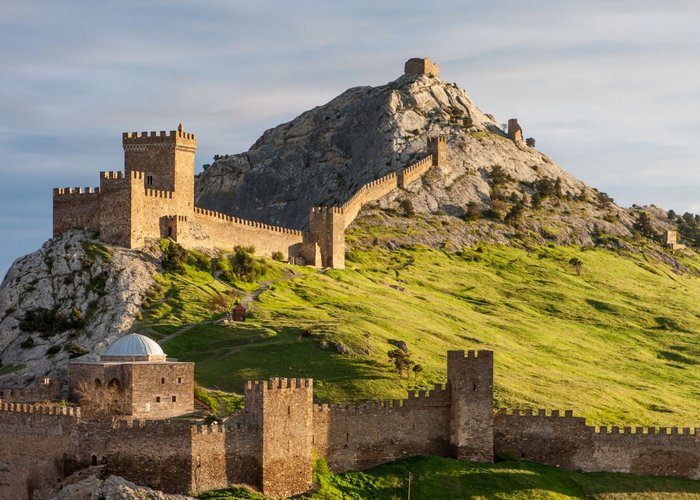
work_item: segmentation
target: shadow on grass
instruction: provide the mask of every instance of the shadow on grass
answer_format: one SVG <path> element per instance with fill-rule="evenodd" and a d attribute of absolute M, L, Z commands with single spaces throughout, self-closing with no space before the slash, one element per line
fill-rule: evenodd
<path fill-rule="evenodd" d="M 366 471 L 327 476 L 323 481 L 324 485 L 314 498 L 322 498 L 334 489 L 343 496 L 350 498 L 375 498 L 380 499 L 405 498 L 408 492 L 408 474 L 412 473 L 411 498 L 418 499 L 491 498 L 540 498 L 559 495 L 577 498 L 589 498 L 607 494 L 649 494 L 666 495 L 671 493 L 700 494 L 700 481 L 674 478 L 643 476 L 619 473 L 586 473 L 566 471 L 529 462 L 503 462 L 495 464 L 479 464 L 438 457 L 416 457 L 375 467 Z"/>

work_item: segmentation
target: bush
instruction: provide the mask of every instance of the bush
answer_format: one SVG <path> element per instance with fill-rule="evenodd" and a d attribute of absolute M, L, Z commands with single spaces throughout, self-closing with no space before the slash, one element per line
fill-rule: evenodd
<path fill-rule="evenodd" d="M 633 225 L 633 229 L 641 234 L 642 236 L 653 239 L 657 238 L 658 236 L 651 223 L 651 219 L 649 215 L 645 212 L 640 212 L 637 219 Z"/>
<path fill-rule="evenodd" d="M 62 350 L 62 347 L 59 345 L 53 345 L 47 350 L 46 355 L 48 356 L 52 356 L 56 354 Z"/>
<path fill-rule="evenodd" d="M 70 329 L 81 328 L 85 326 L 85 320 L 80 310 L 73 306 L 70 316 L 67 318 L 62 315 L 58 309 L 58 305 L 51 309 L 39 308 L 26 311 L 25 316 L 19 324 L 20 329 L 24 331 L 33 331 L 41 333 L 44 336 L 50 336 L 56 334 L 61 333 Z"/>
<path fill-rule="evenodd" d="M 481 216 L 481 211 L 478 203 L 472 201 L 467 204 L 466 213 L 464 217 L 466 221 L 478 220 Z"/>
<path fill-rule="evenodd" d="M 164 244 L 161 245 L 163 253 L 161 262 L 163 267 L 166 271 L 170 271 L 178 273 L 184 273 L 185 269 L 185 265 L 189 256 L 187 250 L 177 243 L 172 241 L 164 240 Z"/>
<path fill-rule="evenodd" d="M 253 256 L 254 251 L 254 247 L 244 247 L 238 246 L 234 248 L 234 253 L 228 259 L 230 266 L 230 271 L 224 271 L 223 273 L 226 278 L 230 280 L 234 279 L 247 282 L 253 282 L 259 277 L 263 275 L 267 272 L 268 268 L 264 261 Z"/>
<path fill-rule="evenodd" d="M 195 267 L 200 270 L 207 272 L 211 271 L 211 258 L 207 255 L 201 252 L 194 250 L 190 250 L 189 255 L 188 262 Z"/>
<path fill-rule="evenodd" d="M 276 251 L 272 253 L 272 259 L 276 261 L 282 262 L 286 262 L 287 259 L 285 257 L 282 251 Z"/>
<path fill-rule="evenodd" d="M 29 349 L 33 347 L 34 347 L 35 343 L 34 338 L 30 336 L 20 344 L 21 347 L 25 349 Z"/>
<path fill-rule="evenodd" d="M 400 203 L 400 206 L 404 214 L 404 216 L 409 217 L 409 218 L 415 216 L 415 210 L 414 208 L 411 200 L 407 198 L 403 198 Z"/>

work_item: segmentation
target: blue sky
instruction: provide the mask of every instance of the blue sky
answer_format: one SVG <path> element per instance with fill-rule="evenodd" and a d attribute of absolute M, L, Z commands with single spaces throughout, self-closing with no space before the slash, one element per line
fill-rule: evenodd
<path fill-rule="evenodd" d="M 0 5 L 0 205 L 0 276 L 14 259 L 39 247 L 51 234 L 51 187 L 98 185 L 98 171 L 122 168 L 121 131 L 172 129 L 181 121 L 200 138 L 196 165 L 210 162 L 213 154 L 244 152 L 264 130 L 332 98 L 353 85 L 381 85 L 400 76 L 406 58 L 428 56 L 440 64 L 442 79 L 459 83 L 485 112 L 494 114 L 500 121 L 518 117 L 526 135 L 537 138 L 537 147 L 579 178 L 607 192 L 623 205 L 652 203 L 679 211 L 700 212 L 700 1 L 438 1 L 254 1 L 116 1 L 1 0 Z"/>

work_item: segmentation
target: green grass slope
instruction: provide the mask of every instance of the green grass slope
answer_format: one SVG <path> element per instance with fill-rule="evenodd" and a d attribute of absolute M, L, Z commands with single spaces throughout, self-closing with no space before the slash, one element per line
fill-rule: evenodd
<path fill-rule="evenodd" d="M 495 406 L 570 409 L 598 424 L 697 425 L 700 412 L 700 339 L 700 279 L 689 273 L 677 274 L 669 265 L 650 260 L 640 253 L 622 256 L 608 250 L 550 246 L 519 248 L 486 244 L 457 254 L 418 246 L 389 251 L 374 247 L 353 251 L 347 269 L 322 273 L 306 268 L 293 268 L 303 276 L 292 276 L 292 266 L 273 263 L 270 272 L 277 281 L 254 302 L 248 322 L 231 325 L 211 323 L 221 316 L 213 306 L 232 293 L 232 286 L 215 280 L 212 274 L 190 265 L 184 275 L 165 274 L 159 278 L 163 290 L 155 295 L 138 329 L 156 338 L 180 332 L 163 345 L 169 356 L 196 362 L 197 381 L 204 386 L 240 393 L 244 380 L 272 377 L 314 377 L 316 398 L 322 402 L 404 397 L 405 391 L 444 382 L 447 349 L 493 349 L 495 353 Z M 425 369 L 417 379 L 400 379 L 388 363 L 387 354 L 396 340 L 406 341 L 414 360 Z M 575 257 L 583 262 L 580 276 L 568 262 Z M 334 349 L 336 341 L 352 351 L 345 356 Z M 689 256 L 683 264 L 692 267 L 698 264 Z M 303 330 L 313 332 L 313 337 L 301 337 Z M 322 350 L 323 340 L 331 346 Z"/>
<path fill-rule="evenodd" d="M 605 500 L 622 499 L 687 499 L 700 497 L 700 482 L 686 479 L 641 476 L 619 473 L 586 473 L 566 471 L 525 461 L 490 464 L 479 464 L 438 457 L 417 457 L 382 465 L 368 470 L 335 475 L 330 472 L 323 462 L 316 463 L 314 478 L 317 487 L 315 491 L 300 497 L 317 500 L 384 499 L 390 500 L 408 498 L 410 473 L 410 498 L 416 500 L 489 499 L 575 499 L 580 498 Z M 239 488 L 208 492 L 198 497 L 209 499 L 231 499 L 246 498 L 263 500 L 267 498 L 249 490 Z"/>

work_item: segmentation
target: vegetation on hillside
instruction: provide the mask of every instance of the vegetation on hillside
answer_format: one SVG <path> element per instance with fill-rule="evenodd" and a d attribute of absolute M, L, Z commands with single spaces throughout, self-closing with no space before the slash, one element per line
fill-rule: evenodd
<path fill-rule="evenodd" d="M 678 257 L 680 265 L 693 272 L 680 273 L 672 266 L 649 257 L 644 251 L 620 254 L 607 249 L 523 244 L 519 246 L 483 245 L 453 253 L 417 245 L 389 250 L 377 246 L 351 250 L 347 270 L 320 272 L 267 260 L 268 274 L 278 280 L 252 303 L 247 322 L 230 325 L 214 322 L 224 314 L 211 306 L 220 296 L 236 294 L 235 285 L 253 287 L 248 283 L 229 284 L 215 279 L 213 274 L 188 263 L 184 274 L 166 273 L 158 278 L 161 293 L 152 300 L 138 329 L 158 339 L 179 333 L 163 344 L 169 356 L 196 362 L 197 381 L 205 387 L 240 393 L 245 379 L 262 379 L 274 376 L 316 378 L 315 395 L 320 402 L 404 397 L 407 389 L 429 388 L 445 381 L 445 356 L 448 349 L 494 349 L 496 406 L 571 409 L 597 424 L 694 425 L 700 410 L 698 394 L 700 342 L 695 332 L 700 331 L 700 280 L 695 276 L 700 264 L 694 257 Z M 421 370 L 402 377 L 386 354 L 394 349 L 398 340 L 404 342 Z"/>

